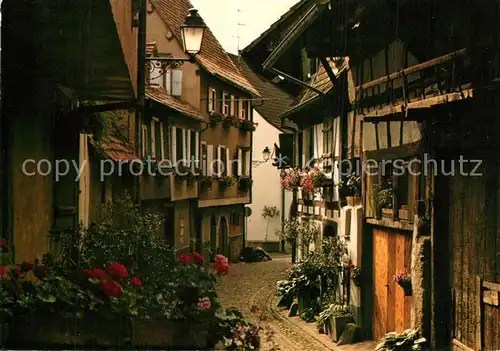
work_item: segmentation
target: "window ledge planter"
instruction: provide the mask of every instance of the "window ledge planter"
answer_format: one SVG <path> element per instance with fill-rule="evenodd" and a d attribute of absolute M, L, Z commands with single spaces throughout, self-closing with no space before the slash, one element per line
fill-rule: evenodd
<path fill-rule="evenodd" d="M 242 131 L 247 132 L 245 131 L 250 131 L 252 132 L 256 130 L 256 128 L 255 123 L 249 120 L 240 120 L 239 123 L 239 129 Z"/>
<path fill-rule="evenodd" d="M 213 180 L 211 176 L 202 176 L 199 181 L 200 187 L 201 190 L 206 191 L 211 190 L 212 188 L 212 182 Z"/>
<path fill-rule="evenodd" d="M 220 191 L 224 191 L 229 188 L 234 184 L 234 180 L 231 176 L 227 176 L 219 179 L 219 187 Z"/>
<path fill-rule="evenodd" d="M 392 219 L 393 217 L 393 209 L 387 208 L 381 208 L 382 218 L 388 218 Z"/>
<path fill-rule="evenodd" d="M 334 342 L 338 342 L 347 324 L 351 323 L 355 323 L 354 318 L 351 316 L 348 316 L 344 317 L 330 317 L 329 322 L 329 326 L 328 330 L 329 330 L 330 337 Z"/>
<path fill-rule="evenodd" d="M 217 112 L 211 112 L 210 115 L 210 123 L 212 126 L 216 126 L 217 124 L 221 123 L 222 119 L 223 119 L 223 115 Z"/>
<path fill-rule="evenodd" d="M 253 183 L 253 181 L 250 177 L 244 176 L 243 176 L 238 179 L 238 189 L 243 192 L 247 192 L 250 190 Z"/>
<path fill-rule="evenodd" d="M 223 119 L 222 124 L 225 129 L 229 129 L 229 128 L 237 126 L 238 124 L 237 118 L 233 116 L 227 116 Z"/>

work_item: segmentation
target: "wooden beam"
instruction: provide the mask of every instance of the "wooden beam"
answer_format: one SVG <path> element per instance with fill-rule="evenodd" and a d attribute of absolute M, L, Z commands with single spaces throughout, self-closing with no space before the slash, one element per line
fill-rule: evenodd
<path fill-rule="evenodd" d="M 457 339 L 453 339 L 452 341 L 453 345 L 458 347 L 460 349 L 464 351 L 476 351 L 471 348 L 467 346 L 458 340 Z"/>
<path fill-rule="evenodd" d="M 329 63 L 325 57 L 321 56 L 319 59 L 326 72 L 327 73 L 329 78 L 333 85 L 334 87 L 337 78 L 331 67 Z"/>
<path fill-rule="evenodd" d="M 472 98 L 474 94 L 474 89 L 468 89 L 464 91 L 446 94 L 429 98 L 408 103 L 406 107 L 407 110 L 414 110 L 430 108 L 434 106 L 444 104 L 449 102 L 458 101 L 470 98 Z M 404 113 L 404 105 L 390 106 L 360 116 L 364 121 L 371 122 L 377 122 L 389 120 L 392 121 L 400 121 L 411 120 L 411 118 L 407 118 L 399 115 Z M 386 117 L 384 120 L 381 117 Z"/>
<path fill-rule="evenodd" d="M 402 77 L 402 75 L 408 75 L 437 65 L 454 59 L 457 57 L 463 56 L 467 53 L 465 48 L 433 59 L 410 67 L 403 70 L 399 72 L 395 72 L 387 76 L 382 77 L 356 87 L 356 93 L 362 90 L 365 90 L 373 87 Z"/>
<path fill-rule="evenodd" d="M 476 351 L 483 351 L 483 332 L 484 328 L 483 323 L 483 301 L 482 297 L 483 293 L 482 281 L 481 277 L 477 276 L 476 277 L 476 334 Z"/>

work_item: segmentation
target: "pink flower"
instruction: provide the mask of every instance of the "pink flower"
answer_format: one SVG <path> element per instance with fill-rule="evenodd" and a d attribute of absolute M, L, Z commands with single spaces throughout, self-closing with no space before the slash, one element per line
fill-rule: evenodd
<path fill-rule="evenodd" d="M 198 302 L 198 309 L 199 311 L 203 311 L 211 309 L 212 306 L 211 301 L 208 297 L 202 297 L 204 298 L 200 298 Z"/>
<path fill-rule="evenodd" d="M 190 255 L 186 254 L 182 254 L 178 259 L 178 263 L 184 263 L 186 264 L 191 262 L 192 261 L 192 257 Z"/>
<path fill-rule="evenodd" d="M 191 256 L 192 256 L 192 258 L 193 262 L 199 265 L 203 264 L 204 260 L 204 258 L 201 254 L 197 252 L 193 252 Z"/>
<path fill-rule="evenodd" d="M 228 272 L 229 264 L 228 260 L 225 256 L 218 254 L 220 255 L 216 255 L 214 259 L 214 264 L 213 262 L 212 266 L 219 274 L 227 274 Z"/>

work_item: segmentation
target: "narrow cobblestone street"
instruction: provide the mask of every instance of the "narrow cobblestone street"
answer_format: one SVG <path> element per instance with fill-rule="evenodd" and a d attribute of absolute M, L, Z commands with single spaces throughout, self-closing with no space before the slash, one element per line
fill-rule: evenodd
<path fill-rule="evenodd" d="M 374 349 L 373 342 L 369 342 L 339 347 L 335 346 L 326 335 L 322 335 L 316 332 L 313 324 L 304 322 L 297 317 L 287 319 L 285 311 L 281 311 L 276 308 L 277 300 L 274 291 L 276 281 L 280 280 L 284 271 L 291 266 L 290 255 L 273 254 L 273 261 L 246 264 L 242 263 L 231 265 L 229 275 L 224 277 L 221 281 L 218 289 L 221 304 L 224 308 L 235 307 L 242 311 L 245 317 L 261 324 L 262 351 L 301 351 L 305 350 L 324 351 L 329 350 L 344 351 L 353 350 L 366 351 Z"/>

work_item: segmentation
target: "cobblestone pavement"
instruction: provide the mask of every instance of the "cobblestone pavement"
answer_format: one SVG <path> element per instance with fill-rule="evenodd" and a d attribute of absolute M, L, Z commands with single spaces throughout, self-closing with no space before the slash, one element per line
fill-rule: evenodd
<path fill-rule="evenodd" d="M 305 350 L 318 351 L 326 351 L 333 350 L 338 351 L 357 350 L 362 351 L 373 350 L 372 344 L 358 344 L 359 348 L 354 348 L 355 345 L 351 345 L 347 348 L 335 346 L 326 335 L 322 335 L 316 332 L 313 325 L 304 322 L 298 318 L 287 318 L 285 311 L 279 311 L 276 307 L 277 299 L 274 295 L 275 282 L 280 280 L 284 271 L 291 266 L 289 255 L 274 254 L 272 261 L 255 263 L 239 263 L 230 266 L 229 274 L 221 279 L 218 290 L 221 304 L 224 308 L 235 307 L 242 311 L 246 318 L 259 323 L 263 328 L 261 332 L 262 346 L 261 351 L 301 351 Z M 255 305 L 259 309 L 255 313 Z"/>

